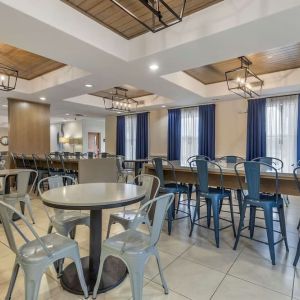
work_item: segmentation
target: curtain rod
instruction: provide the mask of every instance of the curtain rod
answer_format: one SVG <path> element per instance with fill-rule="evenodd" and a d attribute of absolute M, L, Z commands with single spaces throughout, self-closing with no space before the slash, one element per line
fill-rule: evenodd
<path fill-rule="evenodd" d="M 267 98 L 265 99 L 270 98 L 282 97 L 287 96 L 298 96 L 300 95 L 300 91 L 299 93 L 295 93 L 291 94 L 287 93 L 278 94 L 269 96 L 265 96 L 260 98 L 251 98 L 247 100 L 254 100 L 256 99 Z"/>
<path fill-rule="evenodd" d="M 188 106 L 180 106 L 169 108 L 167 108 L 168 110 L 173 109 L 183 109 L 197 107 L 206 105 L 217 104 L 213 102 L 208 102 L 210 103 L 200 104 Z"/>

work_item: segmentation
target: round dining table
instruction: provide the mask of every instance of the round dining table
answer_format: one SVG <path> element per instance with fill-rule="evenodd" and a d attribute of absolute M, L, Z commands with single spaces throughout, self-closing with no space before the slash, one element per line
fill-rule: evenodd
<path fill-rule="evenodd" d="M 45 205 L 54 208 L 68 210 L 90 210 L 90 233 L 89 256 L 81 258 L 85 278 L 88 288 L 89 293 L 92 293 L 97 277 L 100 262 L 102 235 L 102 210 L 107 209 L 125 206 L 141 201 L 145 195 L 145 191 L 143 187 L 135 185 L 120 183 L 88 183 L 73 185 L 52 189 L 45 192 L 41 195 L 42 200 Z M 103 293 L 115 287 L 123 281 L 127 274 L 127 267 L 120 259 L 110 256 L 105 261 L 100 285 L 98 293 Z M 77 274 L 75 264 L 71 263 L 64 270 L 61 280 L 62 287 L 66 290 L 74 294 L 83 295 Z"/>

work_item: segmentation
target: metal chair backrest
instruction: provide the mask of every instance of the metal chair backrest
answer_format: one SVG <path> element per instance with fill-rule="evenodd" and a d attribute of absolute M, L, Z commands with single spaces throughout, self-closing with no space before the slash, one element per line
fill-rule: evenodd
<path fill-rule="evenodd" d="M 13 162 L 14 167 L 17 168 L 17 163 L 16 159 L 15 154 L 11 152 L 10 154 Z"/>
<path fill-rule="evenodd" d="M 298 171 L 300 170 L 300 166 L 296 167 L 293 171 L 294 177 L 299 191 L 300 193 L 300 180 L 298 176 Z M 299 175 L 300 177 L 300 174 Z"/>
<path fill-rule="evenodd" d="M 191 161 L 198 159 L 203 159 L 208 161 L 212 160 L 207 156 L 203 155 L 192 155 L 194 156 L 190 156 L 187 160 L 188 165 L 190 162 Z"/>
<path fill-rule="evenodd" d="M 161 187 L 165 187 L 166 182 L 164 174 L 164 165 L 171 170 L 171 176 L 170 181 L 168 178 L 168 182 L 176 183 L 177 186 L 177 181 L 176 177 L 175 168 L 173 164 L 168 160 L 160 157 L 157 157 L 152 159 L 152 163 L 154 167 L 156 174 L 157 177 L 159 178 Z"/>
<path fill-rule="evenodd" d="M 149 211 L 149 207 L 151 207 L 154 203 L 155 205 L 155 209 L 152 227 L 151 226 L 150 239 L 150 245 L 148 246 L 154 246 L 158 243 L 161 232 L 163 225 L 166 213 L 168 209 L 174 200 L 174 194 L 170 193 L 169 193 L 153 199 L 149 201 L 142 206 L 137 213 L 136 218 L 133 222 L 145 211 Z"/>
<path fill-rule="evenodd" d="M 94 157 L 94 152 L 87 152 L 88 159 L 93 159 Z"/>
<path fill-rule="evenodd" d="M 199 192 L 204 194 L 209 192 L 209 168 L 213 168 L 214 172 L 215 173 L 219 173 L 219 182 L 218 187 L 220 187 L 224 192 L 223 173 L 221 166 L 217 164 L 218 163 L 212 161 L 208 161 L 204 159 L 196 159 L 189 162 L 192 173 L 194 173 L 196 177 L 196 180 Z"/>
<path fill-rule="evenodd" d="M 278 173 L 277 168 L 271 165 L 267 164 L 263 162 L 255 161 L 247 161 L 241 162 L 236 164 L 234 168 L 237 175 L 240 187 L 243 194 L 245 197 L 244 191 L 245 187 L 243 184 L 243 179 L 245 183 L 248 193 L 247 197 L 253 200 L 260 201 L 260 196 L 262 192 L 260 187 L 261 183 L 261 173 L 264 169 L 268 171 L 269 174 L 274 174 L 275 182 L 274 187 L 274 191 L 272 191 L 276 197 L 277 201 L 279 194 L 279 186 Z M 244 172 L 243 177 L 241 173 L 241 168 Z"/>
<path fill-rule="evenodd" d="M 283 169 L 284 164 L 282 160 L 279 159 L 274 157 L 259 157 L 252 159 L 252 161 L 261 162 L 274 167 L 275 168 L 279 171 Z"/>
<path fill-rule="evenodd" d="M 222 157 L 217 160 L 219 162 L 223 162 L 227 163 L 234 164 L 245 161 L 245 159 L 241 157 L 232 155 L 227 155 Z"/>
<path fill-rule="evenodd" d="M 116 158 L 116 163 L 118 172 L 120 173 L 124 170 L 123 165 L 123 164 L 125 157 L 120 155 L 119 154 Z"/>
<path fill-rule="evenodd" d="M 146 174 L 142 174 L 137 176 L 133 179 L 132 183 L 141 186 L 145 189 L 145 195 L 144 199 L 140 202 L 140 206 L 144 205 L 146 203 L 150 200 L 154 199 L 158 194 L 158 193 L 160 186 L 160 181 L 158 177 L 152 175 Z"/>
<path fill-rule="evenodd" d="M 26 235 L 22 229 L 24 229 L 11 219 L 14 214 L 18 215 L 35 238 L 49 257 L 51 254 L 39 236 L 31 225 L 27 220 L 23 214 L 22 214 L 13 207 L 7 204 L 0 200 L 0 216 L 9 245 L 10 249 L 17 255 L 19 255 L 19 250 L 17 246 L 14 232 L 13 227 L 18 234 L 22 237 L 26 244 L 31 240 L 26 236 Z"/>
<path fill-rule="evenodd" d="M 26 194 L 30 193 L 35 185 L 38 176 L 38 172 L 34 170 L 28 169 L 27 169 L 25 170 L 16 171 L 15 174 L 10 174 L 5 176 L 4 181 L 4 185 L 5 187 L 8 183 L 8 182 L 12 176 L 16 176 L 16 192 L 18 197 L 24 197 L 27 195 Z M 33 172 L 34 176 L 30 191 L 28 191 L 29 184 L 31 175 Z"/>

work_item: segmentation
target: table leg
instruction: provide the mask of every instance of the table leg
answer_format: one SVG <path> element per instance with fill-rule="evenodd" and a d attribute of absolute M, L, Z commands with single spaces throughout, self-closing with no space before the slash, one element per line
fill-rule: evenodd
<path fill-rule="evenodd" d="M 102 210 L 92 210 L 90 214 L 90 244 L 89 257 L 81 258 L 85 280 L 88 288 L 89 294 L 92 294 L 95 283 L 97 278 L 100 260 L 102 237 Z M 127 274 L 127 269 L 125 264 L 120 259 L 110 256 L 105 261 L 100 285 L 97 293 L 103 293 L 119 285 L 125 278 Z M 72 263 L 65 268 L 61 279 L 61 283 L 64 289 L 74 294 L 83 295 L 77 274 L 76 268 L 74 263 Z"/>

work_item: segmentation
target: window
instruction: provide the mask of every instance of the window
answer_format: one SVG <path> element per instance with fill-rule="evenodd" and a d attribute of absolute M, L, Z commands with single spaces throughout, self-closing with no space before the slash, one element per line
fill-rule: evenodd
<path fill-rule="evenodd" d="M 181 164 L 186 164 L 189 157 L 198 154 L 199 134 L 199 107 L 195 107 L 191 108 L 181 109 L 181 147 L 180 156 Z"/>
<path fill-rule="evenodd" d="M 267 156 L 279 158 L 284 162 L 284 171 L 288 171 L 292 165 L 294 165 L 297 161 L 297 129 L 298 107 L 298 96 L 288 96 L 272 98 L 267 99 L 266 106 L 266 147 Z"/>
<path fill-rule="evenodd" d="M 129 116 L 125 116 L 125 158 L 128 159 L 136 159 L 136 137 L 137 119 L 137 115 L 127 115 Z"/>

